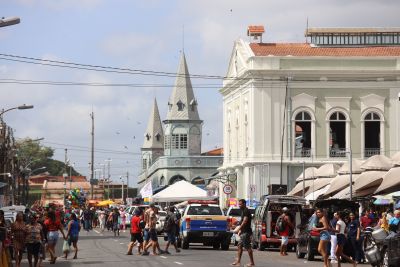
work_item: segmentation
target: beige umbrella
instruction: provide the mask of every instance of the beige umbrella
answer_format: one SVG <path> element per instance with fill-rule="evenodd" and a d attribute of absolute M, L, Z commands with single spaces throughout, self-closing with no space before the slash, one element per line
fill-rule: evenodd
<path fill-rule="evenodd" d="M 381 184 L 383 177 L 386 173 L 386 171 L 364 171 L 355 181 L 353 190 L 356 192 L 361 191 L 362 191 L 369 188 L 375 188 L 375 189 Z"/>
<path fill-rule="evenodd" d="M 400 190 L 400 165 L 399 167 L 395 167 L 391 169 L 384 175 L 382 179 L 382 183 L 380 185 L 376 190 L 375 193 L 389 193 L 391 192 Z"/>
<path fill-rule="evenodd" d="M 314 191 L 314 192 L 320 189 L 325 187 L 330 184 L 333 179 L 334 178 L 319 178 L 313 181 L 315 182 L 311 184 L 307 191 L 305 195 L 309 195 L 310 194 Z"/>
<path fill-rule="evenodd" d="M 350 187 L 346 187 L 346 188 L 340 191 L 330 198 L 331 199 L 349 199 L 350 197 Z M 375 188 L 374 187 L 363 190 L 352 194 L 355 196 L 360 197 L 369 195 L 373 193 Z"/>
<path fill-rule="evenodd" d="M 361 166 L 363 162 L 363 161 L 357 159 L 353 159 L 352 162 L 352 174 L 358 174 L 362 172 Z M 338 169 L 337 173 L 340 175 L 345 174 L 350 174 L 350 166 L 349 162 L 345 162 L 342 166 L 342 167 Z"/>
<path fill-rule="evenodd" d="M 350 183 L 350 175 L 348 174 L 341 174 L 343 175 L 339 175 L 332 179 L 330 186 L 324 195 L 331 196 L 346 188 L 347 187 L 349 187 Z M 359 177 L 359 174 L 353 174 L 352 177 L 353 183 L 354 185 L 354 181 Z"/>
<path fill-rule="evenodd" d="M 314 167 L 308 167 L 310 168 L 306 168 L 304 172 L 305 173 L 304 177 L 305 175 L 305 180 L 312 179 L 316 178 L 316 174 L 318 169 Z M 303 179 L 303 173 L 301 173 L 296 180 L 296 182 L 302 181 Z"/>
<path fill-rule="evenodd" d="M 303 186 L 303 181 L 300 182 L 296 184 L 296 186 L 286 195 L 292 196 L 296 195 L 300 196 L 302 194 Z M 305 193 L 312 184 L 314 182 L 311 180 L 306 180 L 304 181 L 304 185 Z"/>
<path fill-rule="evenodd" d="M 386 171 L 393 167 L 393 164 L 391 159 L 383 155 L 374 155 L 366 160 L 361 166 L 361 169 L 366 170 L 381 170 Z"/>
<path fill-rule="evenodd" d="M 329 164 L 325 164 L 318 168 L 315 176 L 318 177 L 323 177 L 327 178 L 328 177 L 332 178 L 336 176 L 337 174 L 337 172 L 340 167 L 340 166 L 336 164 L 328 163 Z"/>
<path fill-rule="evenodd" d="M 391 157 L 391 158 L 393 162 L 394 165 L 396 166 L 400 166 L 400 151 L 396 153 Z"/>

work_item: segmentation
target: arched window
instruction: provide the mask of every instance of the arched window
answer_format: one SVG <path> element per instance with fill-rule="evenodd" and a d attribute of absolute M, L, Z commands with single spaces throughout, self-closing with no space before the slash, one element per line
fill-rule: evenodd
<path fill-rule="evenodd" d="M 329 153 L 330 157 L 346 157 L 346 127 L 347 127 L 346 122 L 346 116 L 343 112 L 339 111 L 334 111 L 329 117 L 329 141 L 328 139 L 329 145 Z"/>
<path fill-rule="evenodd" d="M 311 115 L 306 111 L 300 111 L 295 117 L 295 125 L 294 123 L 295 131 L 295 156 L 298 157 L 311 157 L 312 138 L 311 134 L 312 130 L 312 122 Z"/>
<path fill-rule="evenodd" d="M 364 157 L 369 157 L 375 155 L 379 155 L 381 150 L 381 116 L 376 112 L 368 112 L 364 117 L 364 126 L 363 124 L 364 132 Z"/>

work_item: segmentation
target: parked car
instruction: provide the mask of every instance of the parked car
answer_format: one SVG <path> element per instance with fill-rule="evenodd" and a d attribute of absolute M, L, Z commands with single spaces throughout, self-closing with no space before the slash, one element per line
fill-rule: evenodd
<path fill-rule="evenodd" d="M 281 195 L 268 195 L 263 198 L 261 205 L 257 207 L 254 217 L 253 229 L 254 247 L 263 250 L 267 247 L 276 247 L 280 246 L 281 238 L 278 234 L 275 229 L 276 222 L 278 218 L 282 213 L 283 206 L 289 208 L 289 214 L 295 226 L 301 222 L 301 212 L 306 203 L 305 199 L 300 197 Z M 293 234 L 289 238 L 289 244 L 288 242 L 289 249 L 293 249 L 297 242 L 297 234 L 300 232 L 296 229 Z"/>
<path fill-rule="evenodd" d="M 159 211 L 157 217 L 156 230 L 158 234 L 161 234 L 163 232 L 164 226 L 165 221 L 167 213 L 166 211 Z"/>
<path fill-rule="evenodd" d="M 320 239 L 319 232 L 312 230 L 318 222 L 318 220 L 315 214 L 312 214 L 310 218 L 296 227 L 299 231 L 296 248 L 296 254 L 297 258 L 305 258 L 309 261 L 313 260 L 315 255 L 319 255 L 318 250 L 318 244 Z M 356 214 L 359 208 L 359 204 L 355 202 L 344 199 L 333 199 L 329 200 L 324 200 L 315 202 L 315 207 L 323 209 L 327 211 L 328 221 L 333 217 L 333 213 L 337 211 L 342 211 L 345 215 L 351 212 Z M 345 247 L 345 254 L 346 252 L 346 245 Z"/>

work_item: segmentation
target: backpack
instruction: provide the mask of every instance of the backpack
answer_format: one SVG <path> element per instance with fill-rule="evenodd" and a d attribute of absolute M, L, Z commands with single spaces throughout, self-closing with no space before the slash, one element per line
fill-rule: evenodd
<path fill-rule="evenodd" d="M 167 232 L 172 230 L 175 224 L 175 219 L 173 214 L 168 214 L 166 217 L 164 224 L 164 231 L 166 231 Z"/>
<path fill-rule="evenodd" d="M 284 218 L 285 217 L 282 216 L 278 217 L 278 219 L 276 225 L 276 230 L 279 232 L 284 232 L 286 227 L 286 221 L 285 223 Z"/>

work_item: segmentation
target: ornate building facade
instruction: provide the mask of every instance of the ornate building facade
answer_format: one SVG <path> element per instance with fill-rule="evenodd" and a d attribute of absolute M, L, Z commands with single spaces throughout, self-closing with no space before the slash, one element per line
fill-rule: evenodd
<path fill-rule="evenodd" d="M 236 41 L 230 59 L 227 76 L 220 91 L 223 96 L 224 136 L 224 165 L 220 169 L 220 175 L 234 175 L 238 198 L 259 199 L 263 194 L 275 193 L 271 185 L 278 185 L 283 193 L 294 186 L 296 177 L 303 171 L 302 165 L 317 166 L 327 163 L 342 163 L 346 161 L 351 152 L 353 158 L 362 159 L 377 154 L 391 155 L 400 149 L 400 29 L 396 28 L 371 29 L 357 28 L 313 28 L 306 31 L 309 43 L 271 43 Z M 261 37 L 264 28 L 250 26 L 247 33 L 251 37 Z"/>
<path fill-rule="evenodd" d="M 151 181 L 153 190 L 171 184 L 181 180 L 185 180 L 198 185 L 205 185 L 204 179 L 214 175 L 223 162 L 223 156 L 209 156 L 201 154 L 202 128 L 203 121 L 201 120 L 198 112 L 197 101 L 194 94 L 186 61 L 185 55 L 182 53 L 174 87 L 168 103 L 168 109 L 166 118 L 163 122 L 165 127 L 163 127 L 156 100 L 154 100 L 145 135 L 145 139 L 142 148 L 142 171 L 139 175 L 138 180 L 139 189 Z"/>

